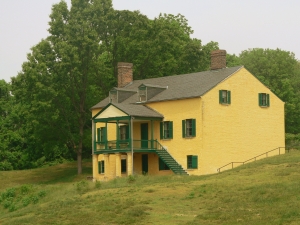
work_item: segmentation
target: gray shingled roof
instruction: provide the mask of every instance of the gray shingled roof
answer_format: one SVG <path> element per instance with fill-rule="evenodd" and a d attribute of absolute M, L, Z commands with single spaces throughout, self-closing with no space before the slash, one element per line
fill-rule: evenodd
<path fill-rule="evenodd" d="M 141 84 L 156 85 L 169 87 L 147 101 L 148 102 L 154 102 L 172 100 L 189 98 L 200 97 L 210 90 L 218 84 L 229 77 L 233 74 L 240 70 L 244 66 L 236 66 L 238 67 L 226 68 L 217 70 L 213 70 L 188 74 L 168 76 L 164 77 L 155 78 L 140 80 L 135 80 L 124 88 L 128 90 L 138 90 L 138 88 Z M 136 93 L 121 103 L 123 104 L 136 103 L 138 99 L 138 93 Z M 93 105 L 92 109 L 105 107 L 109 102 L 109 98 L 107 97 L 94 106 Z M 134 105 L 130 104 L 130 108 Z"/>
<path fill-rule="evenodd" d="M 111 103 L 111 105 L 113 105 L 124 112 L 125 113 L 131 116 L 142 117 L 150 117 L 161 118 L 165 117 L 163 115 L 148 107 L 144 105 L 129 104 L 119 103 Z"/>

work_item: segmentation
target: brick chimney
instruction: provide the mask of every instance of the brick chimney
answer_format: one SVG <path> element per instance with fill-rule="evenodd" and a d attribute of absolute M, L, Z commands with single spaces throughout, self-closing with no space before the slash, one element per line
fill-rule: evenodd
<path fill-rule="evenodd" d="M 215 70 L 219 69 L 226 68 L 226 50 L 216 50 L 211 52 L 211 70 Z"/>
<path fill-rule="evenodd" d="M 128 84 L 133 81 L 133 65 L 132 63 L 120 62 L 118 64 L 118 87 L 120 88 L 124 87 Z"/>

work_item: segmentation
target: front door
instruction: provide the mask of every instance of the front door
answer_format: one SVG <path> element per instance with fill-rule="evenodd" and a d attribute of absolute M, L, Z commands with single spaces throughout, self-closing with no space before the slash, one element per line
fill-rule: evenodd
<path fill-rule="evenodd" d="M 143 123 L 142 125 L 141 123 L 141 148 L 148 148 L 148 125 L 147 123 Z"/>
<path fill-rule="evenodd" d="M 148 154 L 142 154 L 142 174 L 144 174 L 148 173 Z"/>

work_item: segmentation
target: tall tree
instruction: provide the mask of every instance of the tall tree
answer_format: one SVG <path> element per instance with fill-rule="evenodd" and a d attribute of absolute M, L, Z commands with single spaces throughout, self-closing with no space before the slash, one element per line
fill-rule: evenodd
<path fill-rule="evenodd" d="M 299 79 L 299 64 L 295 58 L 294 54 L 290 52 L 278 49 L 264 49 L 258 48 L 256 49 L 251 49 L 244 51 L 240 54 L 240 61 L 250 72 L 254 74 L 280 98 L 285 102 L 286 132 L 291 133 L 300 133 L 300 122 L 295 112 L 300 111 L 297 108 L 299 104 L 297 98 L 296 93 L 299 89 L 295 89 L 296 79 Z"/>
<path fill-rule="evenodd" d="M 75 153 L 78 163 L 78 174 L 82 172 L 81 162 L 83 154 L 91 150 L 91 140 L 90 113 L 89 108 L 102 99 L 117 82 L 117 63 L 122 61 L 134 63 L 134 79 L 139 79 L 186 73 L 209 69 L 210 51 L 219 47 L 215 41 L 203 46 L 200 40 L 190 38 L 192 31 L 183 15 L 160 15 L 152 21 L 137 11 L 131 12 L 126 10 L 120 11 L 112 9 L 112 0 L 72 0 L 70 10 L 64 1 L 53 5 L 49 25 L 49 36 L 33 47 L 27 57 L 27 61 L 23 63 L 22 71 L 12 81 L 12 90 L 17 103 L 22 107 L 21 111 L 25 113 L 22 127 L 28 132 L 25 150 L 30 160 L 44 160 L 48 161 L 62 157 L 72 157 Z"/>

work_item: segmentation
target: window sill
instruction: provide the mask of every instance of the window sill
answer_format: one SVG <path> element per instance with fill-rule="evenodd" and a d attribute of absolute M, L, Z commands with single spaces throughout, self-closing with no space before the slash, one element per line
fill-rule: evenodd
<path fill-rule="evenodd" d="M 269 108 L 271 106 L 259 106 L 262 108 Z"/>
<path fill-rule="evenodd" d="M 191 171 L 199 169 L 197 168 L 189 168 L 185 170 L 190 171 Z"/>
<path fill-rule="evenodd" d="M 190 136 L 186 137 L 182 137 L 185 139 L 192 139 L 196 137 L 197 136 Z"/>
<path fill-rule="evenodd" d="M 160 140 L 167 141 L 172 140 L 172 138 L 164 138 Z"/>
<path fill-rule="evenodd" d="M 227 103 L 220 103 L 220 105 L 229 106 L 231 104 Z"/>

